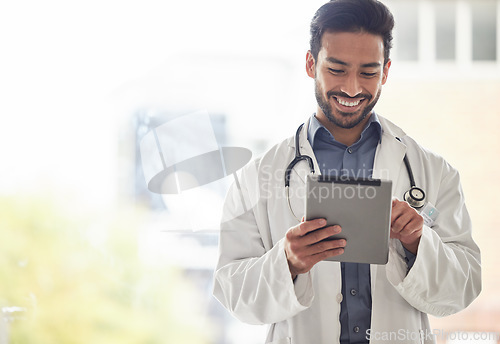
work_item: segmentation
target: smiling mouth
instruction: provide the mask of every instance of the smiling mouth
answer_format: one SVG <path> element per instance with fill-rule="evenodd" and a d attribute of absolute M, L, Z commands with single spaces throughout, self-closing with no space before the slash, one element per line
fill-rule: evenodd
<path fill-rule="evenodd" d="M 366 98 L 360 98 L 352 99 L 352 101 L 347 100 L 337 97 L 333 97 L 339 105 L 340 104 L 342 107 L 347 108 L 353 108 L 353 109 L 359 106 L 365 99 Z"/>

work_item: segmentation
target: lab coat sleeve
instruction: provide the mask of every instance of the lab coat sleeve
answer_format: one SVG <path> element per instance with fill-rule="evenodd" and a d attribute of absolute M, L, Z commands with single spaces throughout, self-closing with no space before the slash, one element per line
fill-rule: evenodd
<path fill-rule="evenodd" d="M 313 295 L 312 283 L 310 274 L 300 275 L 294 282 L 291 277 L 284 249 L 284 239 L 279 240 L 273 245 L 270 237 L 269 224 L 264 220 L 265 206 L 262 195 L 252 197 L 248 190 L 255 191 L 249 185 L 248 179 L 256 180 L 250 177 L 247 168 L 242 174 L 240 185 L 241 189 L 235 183 L 230 189 L 225 202 L 221 227 L 219 250 L 219 259 L 214 278 L 214 295 L 237 319 L 250 324 L 269 324 L 278 322 L 291 317 L 309 307 L 312 303 Z M 243 203 L 252 206 L 248 209 L 242 206 Z"/>
<path fill-rule="evenodd" d="M 445 316 L 453 314 L 467 307 L 479 294 L 481 290 L 481 275 L 480 252 L 471 235 L 471 222 L 465 204 L 458 173 L 448 165 L 444 166 L 435 205 L 440 214 L 432 228 L 424 225 L 415 262 L 413 266 L 407 275 L 400 258 L 402 250 L 401 243 L 397 240 L 391 240 L 391 252 L 389 262 L 386 268 L 387 277 L 391 283 L 408 303 L 420 311 L 436 316 Z"/>

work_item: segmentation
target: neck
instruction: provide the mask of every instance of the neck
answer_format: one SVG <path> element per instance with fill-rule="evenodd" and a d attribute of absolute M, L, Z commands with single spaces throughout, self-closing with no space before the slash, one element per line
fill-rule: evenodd
<path fill-rule="evenodd" d="M 340 127 L 333 123 L 318 109 L 316 117 L 321 124 L 328 130 L 337 141 L 347 146 L 350 146 L 357 142 L 361 136 L 361 134 L 371 116 L 371 113 L 362 121 L 354 127 L 349 129 L 344 128 Z"/>

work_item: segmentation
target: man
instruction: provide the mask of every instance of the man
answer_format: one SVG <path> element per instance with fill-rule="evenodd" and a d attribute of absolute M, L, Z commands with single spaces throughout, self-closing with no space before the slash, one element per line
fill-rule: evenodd
<path fill-rule="evenodd" d="M 304 194 L 293 191 L 303 189 L 305 177 L 310 171 L 306 162 L 298 163 L 292 172 L 289 198 L 284 196 L 284 176 L 286 167 L 295 156 L 295 141 L 293 137 L 277 145 L 243 170 L 240 183 L 235 183 L 227 195 L 221 229 L 219 261 L 215 275 L 214 295 L 237 318 L 250 324 L 271 324 L 266 343 L 314 344 L 319 343 L 430 343 L 435 342 L 426 315 L 446 316 L 464 309 L 477 297 L 481 288 L 479 249 L 471 237 L 471 226 L 457 172 L 440 157 L 422 148 L 399 128 L 373 111 L 386 81 L 391 64 L 389 56 L 392 38 L 393 16 L 383 4 L 374 0 L 334 0 L 324 5 L 318 10 L 311 23 L 311 48 L 306 57 L 306 72 L 315 82 L 317 111 L 298 133 L 301 154 L 311 156 L 316 170 L 324 174 L 392 179 L 394 199 L 392 205 L 389 262 L 385 265 L 376 265 L 330 262 L 323 259 L 341 254 L 349 243 L 344 240 L 322 240 L 343 230 L 338 226 L 325 227 L 324 219 L 297 222 L 294 216 L 304 209 Z M 409 175 L 404 163 L 405 154 L 409 160 L 418 186 L 425 190 L 426 200 L 438 210 L 439 214 L 434 223 L 424 224 L 423 217 L 402 198 L 410 186 Z"/>

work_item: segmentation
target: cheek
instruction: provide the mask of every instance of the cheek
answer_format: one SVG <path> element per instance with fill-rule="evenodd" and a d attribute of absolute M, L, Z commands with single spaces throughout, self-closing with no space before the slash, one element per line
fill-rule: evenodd
<path fill-rule="evenodd" d="M 323 79 L 319 77 L 318 76 L 315 80 L 316 88 L 321 94 L 326 93 L 328 89 L 326 87 L 325 83 Z"/>
<path fill-rule="evenodd" d="M 383 84 L 383 82 L 382 78 L 380 79 L 374 80 L 373 82 L 368 85 L 366 89 L 369 90 L 370 94 L 371 94 L 374 96 L 380 91 Z"/>
<path fill-rule="evenodd" d="M 319 84 L 324 92 L 326 93 L 327 92 L 334 89 L 336 85 L 333 77 L 329 75 L 325 76 L 323 76 L 318 79 Z"/>

